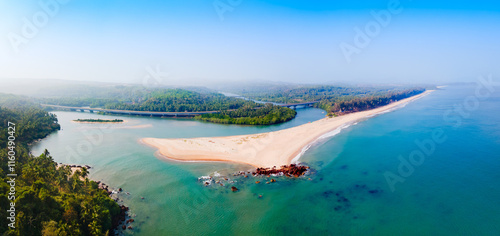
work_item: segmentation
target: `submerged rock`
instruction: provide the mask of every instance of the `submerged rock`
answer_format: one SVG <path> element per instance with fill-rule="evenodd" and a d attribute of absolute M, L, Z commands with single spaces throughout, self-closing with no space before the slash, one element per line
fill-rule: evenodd
<path fill-rule="evenodd" d="M 237 192 L 239 189 L 234 186 L 232 186 L 231 189 L 233 192 Z"/>

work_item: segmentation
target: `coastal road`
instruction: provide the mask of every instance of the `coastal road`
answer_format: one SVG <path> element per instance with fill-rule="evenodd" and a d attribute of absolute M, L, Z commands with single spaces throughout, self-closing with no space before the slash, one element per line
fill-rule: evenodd
<path fill-rule="evenodd" d="M 107 109 L 97 108 L 81 107 L 77 107 L 65 106 L 45 104 L 40 104 L 45 107 L 50 107 L 55 109 L 75 111 L 82 111 L 80 112 L 88 111 L 92 113 L 95 112 L 101 112 L 110 114 L 131 115 L 149 116 L 164 117 L 191 117 L 199 115 L 208 114 L 212 114 L 220 112 L 218 111 L 211 111 L 189 112 L 163 112 L 143 111 L 121 110 Z"/>

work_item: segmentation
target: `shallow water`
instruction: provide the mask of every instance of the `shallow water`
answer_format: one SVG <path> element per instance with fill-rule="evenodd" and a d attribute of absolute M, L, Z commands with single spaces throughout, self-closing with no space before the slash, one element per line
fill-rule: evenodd
<path fill-rule="evenodd" d="M 170 138 L 237 135 L 265 132 L 288 128 L 323 118 L 325 114 L 320 109 L 299 109 L 297 118 L 284 124 L 265 127 L 258 127 L 212 124 L 195 121 L 121 116 L 111 117 L 129 120 L 123 124 L 76 124 L 71 119 L 104 117 L 96 114 L 73 112 L 55 112 L 63 129 L 33 146 L 33 154 L 39 154 L 47 147 L 57 162 L 92 165 L 91 178 L 104 181 L 112 187 L 125 189 L 118 197 L 130 208 L 135 220 L 132 224 L 134 230 L 127 230 L 124 234 L 151 235 L 303 235 L 309 234 L 332 235 L 499 235 L 500 189 L 500 93 L 495 93 L 492 97 L 479 101 L 479 107 L 466 118 L 461 117 L 461 126 L 453 127 L 455 120 L 442 118 L 444 114 L 456 104 L 462 104 L 467 97 L 474 94 L 474 87 L 446 87 L 408 104 L 403 108 L 365 120 L 342 130 L 339 134 L 314 144 L 299 160 L 311 166 L 314 170 L 306 176 L 298 179 L 274 177 L 278 182 L 265 184 L 271 178 L 261 177 L 229 177 L 230 184 L 223 180 L 225 187 L 213 185 L 206 187 L 196 178 L 217 172 L 223 175 L 252 169 L 243 165 L 208 162 L 183 163 L 154 157 L 155 150 L 137 142 L 143 137 Z M 400 156 L 406 160 L 416 151 L 421 151 L 415 142 L 432 139 L 432 132 L 439 131 L 446 137 L 446 141 L 435 144 L 435 149 L 419 159 L 420 163 L 402 177 L 398 171 Z M 399 175 L 405 182 L 395 182 L 393 192 L 385 176 L 389 172 Z M 234 185 L 241 191 L 234 193 L 229 189 Z"/>

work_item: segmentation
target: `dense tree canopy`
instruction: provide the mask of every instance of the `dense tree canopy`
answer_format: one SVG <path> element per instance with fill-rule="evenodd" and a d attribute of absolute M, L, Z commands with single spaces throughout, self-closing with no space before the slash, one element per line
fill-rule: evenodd
<path fill-rule="evenodd" d="M 111 218 L 121 212 L 117 203 L 108 196 L 106 191 L 98 188 L 97 183 L 86 178 L 88 173 L 85 168 L 73 174 L 70 168 L 66 166 L 58 167 L 47 150 L 39 156 L 34 156 L 29 152 L 28 143 L 44 137 L 60 128 L 56 118 L 24 98 L 5 95 L 0 95 L 0 206 L 0 234 L 5 235 L 66 235 L 106 235 L 112 228 Z M 19 176 L 15 177 L 16 191 L 15 197 L 16 219 L 15 229 L 8 227 L 7 210 L 10 206 L 8 195 L 10 188 L 7 175 L 10 171 L 8 167 L 7 153 L 13 150 L 8 148 L 8 122 L 16 123 L 15 142 L 15 173 Z"/>
<path fill-rule="evenodd" d="M 401 100 L 412 96 L 417 95 L 425 91 L 425 89 L 410 89 L 396 92 L 389 92 L 383 95 L 370 96 L 364 97 L 357 97 L 350 99 L 342 99 L 322 100 L 320 105 L 328 109 L 330 114 L 340 115 L 360 111 L 367 110 L 382 106 L 387 105 L 393 102 Z"/>
<path fill-rule="evenodd" d="M 426 89 L 422 88 L 386 87 L 346 87 L 321 85 L 316 86 L 276 87 L 269 89 L 261 89 L 257 90 L 247 89 L 241 90 L 242 95 L 253 99 L 271 102 L 282 103 L 296 103 L 317 101 L 314 106 L 329 112 L 329 115 L 340 115 L 352 112 L 376 108 L 390 103 L 396 101 L 422 93 Z"/>
<path fill-rule="evenodd" d="M 121 102 L 115 103 L 107 103 L 104 107 L 108 109 L 130 110 L 139 111 L 177 112 L 213 111 L 220 111 L 233 109 L 237 109 L 244 106 L 256 107 L 258 104 L 254 102 L 245 100 L 228 97 L 218 93 L 213 93 L 203 94 L 185 90 L 177 89 L 171 89 L 169 90 L 159 91 L 151 93 L 149 97 L 142 102 L 138 103 L 129 104 Z"/>
<path fill-rule="evenodd" d="M 96 92 L 88 93 L 77 93 L 70 96 L 63 96 L 38 98 L 40 102 L 55 105 L 82 107 L 88 106 L 108 109 L 163 112 L 179 112 L 216 111 L 233 109 L 237 109 L 243 106 L 250 106 L 255 107 L 260 105 L 254 102 L 225 96 L 219 93 L 207 92 L 203 93 L 191 91 L 183 89 L 160 89 L 162 88 L 149 89 L 138 87 L 132 87 L 116 86 L 114 87 L 106 87 L 110 92 L 106 94 L 97 93 L 96 96 L 90 96 Z M 104 88 L 94 88 L 98 91 Z"/>
<path fill-rule="evenodd" d="M 45 103 L 57 105 L 84 107 L 82 106 L 99 107 L 108 109 L 142 111 L 165 112 L 186 112 L 209 111 L 221 111 L 216 115 L 206 115 L 195 118 L 197 119 L 215 123 L 255 125 L 272 124 L 285 122 L 295 117 L 296 112 L 288 108 L 283 108 L 275 106 L 268 107 L 253 101 L 229 97 L 219 93 L 205 91 L 204 93 L 179 89 L 153 89 L 147 90 L 139 88 L 132 91 L 133 87 L 119 87 L 124 93 L 110 93 L 113 94 L 120 94 L 120 96 L 101 96 L 93 98 L 81 96 L 50 98 L 41 98 L 40 101 Z M 110 90 L 115 92 L 116 88 Z"/>
<path fill-rule="evenodd" d="M 229 124 L 238 124 L 261 125 L 269 125 L 273 124 L 282 123 L 292 119 L 295 117 L 296 113 L 294 110 L 288 108 L 277 106 L 270 104 L 266 104 L 266 106 L 257 109 L 250 107 L 243 107 L 233 111 L 224 111 L 220 113 L 214 114 L 206 114 L 199 116 L 195 117 L 195 119 L 207 121 L 216 123 Z"/>
<path fill-rule="evenodd" d="M 296 103 L 316 101 L 320 101 L 326 99 L 345 97 L 363 96 L 374 95 L 378 93 L 385 93 L 390 89 L 386 87 L 373 88 L 363 87 L 346 87 L 322 85 L 317 86 L 273 87 L 266 89 L 259 88 L 259 90 L 245 89 L 241 91 L 242 96 L 248 97 L 256 100 L 279 103 Z"/>
<path fill-rule="evenodd" d="M 325 110 L 330 115 L 340 115 L 352 112 L 375 108 L 426 91 L 422 88 L 387 87 L 364 87 L 317 85 L 282 85 L 278 86 L 264 86 L 248 87 L 242 86 L 232 91 L 252 100 L 248 100 L 232 97 L 198 88 L 196 92 L 184 89 L 146 88 L 138 86 L 111 86 L 105 87 L 109 94 L 102 92 L 103 88 L 81 88 L 71 96 L 65 96 L 54 98 L 42 98 L 42 102 L 56 105 L 101 107 L 108 109 L 162 112 L 182 112 L 219 111 L 219 114 L 208 114 L 196 117 L 195 119 L 218 123 L 231 124 L 266 125 L 285 122 L 294 118 L 296 113 L 288 108 L 281 108 L 277 106 L 265 106 L 253 100 L 278 103 L 297 103 L 317 101 L 314 106 Z M 95 97 L 88 97 L 90 93 Z"/>

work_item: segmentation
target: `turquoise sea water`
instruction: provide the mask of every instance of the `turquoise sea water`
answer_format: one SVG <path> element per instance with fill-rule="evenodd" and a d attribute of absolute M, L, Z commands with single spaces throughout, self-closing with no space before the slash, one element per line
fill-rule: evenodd
<path fill-rule="evenodd" d="M 134 230 L 125 230 L 125 235 L 347 235 L 500 235 L 500 103 L 500 93 L 496 92 L 489 97 L 473 100 L 475 86 L 455 86 L 436 91 L 397 110 L 376 116 L 344 129 L 341 133 L 314 145 L 299 159 L 315 170 L 300 179 L 274 177 L 278 182 L 255 184 L 255 181 L 267 182 L 269 177 L 233 177 L 231 173 L 252 169 L 243 165 L 208 162 L 187 163 L 165 160 L 154 155 L 155 150 L 138 142 L 141 137 L 169 138 L 236 135 L 265 132 L 292 127 L 322 118 L 324 114 L 320 109 L 300 109 L 296 119 L 285 124 L 267 127 L 258 127 L 211 124 L 196 121 L 116 116 L 129 121 L 123 124 L 77 124 L 70 121 L 79 118 L 104 117 L 96 114 L 72 112 L 56 112 L 63 129 L 33 146 L 33 154 L 40 154 L 46 147 L 58 162 L 91 165 L 91 178 L 103 181 L 113 187 L 125 189 L 118 197 L 131 208 Z M 223 187 L 216 185 L 205 187 L 197 178 L 204 175 L 213 175 L 216 171 L 235 183 L 228 183 Z M 433 134 L 440 134 L 441 139 L 422 150 L 417 143 L 432 140 Z M 456 106 L 463 106 L 464 100 L 468 105 L 461 114 L 453 111 Z M 391 178 L 393 190 L 386 178 L 390 172 L 398 178 Z M 232 193 L 229 186 L 236 186 L 241 191 Z"/>

